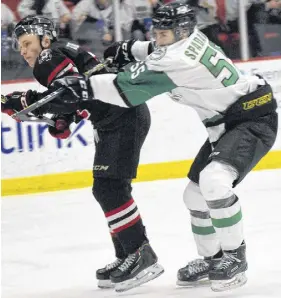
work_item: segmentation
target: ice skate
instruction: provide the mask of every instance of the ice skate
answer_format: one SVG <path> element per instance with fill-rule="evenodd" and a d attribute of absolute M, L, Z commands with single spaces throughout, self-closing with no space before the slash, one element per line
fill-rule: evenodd
<path fill-rule="evenodd" d="M 98 281 L 98 287 L 104 289 L 110 288 L 114 288 L 115 287 L 114 283 L 111 282 L 110 277 L 110 273 L 117 269 L 124 261 L 124 259 L 119 259 L 118 257 L 115 261 L 109 264 L 108 264 L 103 268 L 97 270 L 96 273 L 96 277 Z"/>
<path fill-rule="evenodd" d="M 146 242 L 134 253 L 129 255 L 121 265 L 115 270 L 110 273 L 111 282 L 115 284 L 115 288 L 116 292 L 121 292 L 129 290 L 156 278 L 164 272 L 163 267 L 157 263 L 157 257 L 150 245 Z"/>
<path fill-rule="evenodd" d="M 220 258 L 215 256 L 216 257 L 206 257 L 203 259 L 196 259 L 190 262 L 184 267 L 178 270 L 177 279 L 177 284 L 178 286 L 189 287 L 194 287 L 209 286 L 210 284 L 209 278 L 208 275 L 210 271 L 214 266 L 216 264 L 220 261 Z"/>
<path fill-rule="evenodd" d="M 247 276 L 246 278 L 245 272 L 247 269 L 247 264 L 245 252 L 246 248 L 244 241 L 239 248 L 234 250 L 228 251 L 224 251 L 224 254 L 221 260 L 209 273 L 209 278 L 211 282 L 211 289 L 216 292 L 223 291 L 240 287 L 244 285 L 247 281 Z"/>

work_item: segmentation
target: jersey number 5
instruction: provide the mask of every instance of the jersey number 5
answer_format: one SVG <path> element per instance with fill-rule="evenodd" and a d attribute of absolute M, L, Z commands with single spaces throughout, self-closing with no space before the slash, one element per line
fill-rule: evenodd
<path fill-rule="evenodd" d="M 222 79 L 221 83 L 226 87 L 233 85 L 238 81 L 239 77 L 239 75 L 237 71 L 229 62 L 224 59 L 219 59 L 215 65 L 211 60 L 212 57 L 216 57 L 217 53 L 217 51 L 212 48 L 208 46 L 200 61 L 211 73 L 213 76 L 217 78 L 225 68 L 226 69 L 228 70 L 228 74 L 225 74 L 223 79 Z"/>

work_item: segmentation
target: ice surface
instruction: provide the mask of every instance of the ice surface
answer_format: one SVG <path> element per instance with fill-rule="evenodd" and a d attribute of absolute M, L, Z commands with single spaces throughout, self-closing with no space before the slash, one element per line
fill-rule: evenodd
<path fill-rule="evenodd" d="M 113 260 L 113 253 L 105 219 L 97 202 L 93 199 L 90 188 L 85 189 L 32 195 L 8 197 L 2 199 L 2 298 L 86 298 L 116 297 L 183 298 L 189 297 L 194 298 L 217 297 L 262 298 L 281 297 L 281 214 L 281 170 L 252 172 L 237 189 L 237 193 L 240 198 L 243 212 L 249 264 L 248 283 L 242 288 L 222 293 L 214 293 L 209 288 L 193 289 L 178 288 L 175 284 L 177 270 L 197 255 L 189 223 L 189 215 L 182 200 L 182 194 L 188 179 L 169 180 L 134 184 L 134 197 L 141 213 L 152 245 L 159 257 L 159 261 L 165 268 L 165 273 L 154 281 L 140 287 L 118 295 L 112 290 L 100 290 L 96 287 L 95 270 Z"/>

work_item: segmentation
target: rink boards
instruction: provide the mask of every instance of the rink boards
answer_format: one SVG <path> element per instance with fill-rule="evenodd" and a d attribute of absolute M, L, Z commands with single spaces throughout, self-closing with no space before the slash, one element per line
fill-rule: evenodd
<path fill-rule="evenodd" d="M 64 141 L 56 140 L 48 135 L 47 126 L 42 124 L 17 123 L 3 114 L 1 132 L 2 168 L 2 195 L 9 195 L 85 187 L 92 185 L 92 176 L 91 172 L 94 154 L 93 131 L 90 123 L 83 122 L 73 129 L 71 139 Z M 160 96 L 149 103 L 152 119 L 152 126 L 141 153 L 140 164 L 136 181 L 147 181 L 185 177 L 194 157 L 207 137 L 206 131 L 195 112 L 191 108 L 174 103 L 166 96 Z M 277 59 L 265 60 L 255 62 L 237 63 L 238 68 L 245 73 L 261 73 L 267 81 L 271 83 L 280 106 L 281 106 L 281 58 Z M 281 140 L 280 131 L 272 151 L 257 165 L 256 170 L 281 168 Z M 34 82 L 2 85 L 2 95 L 10 92 L 31 89 L 43 91 L 43 87 Z"/>

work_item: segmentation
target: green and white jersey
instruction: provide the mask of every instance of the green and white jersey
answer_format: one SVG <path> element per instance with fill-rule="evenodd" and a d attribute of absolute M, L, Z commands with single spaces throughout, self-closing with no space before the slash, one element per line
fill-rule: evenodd
<path fill-rule="evenodd" d="M 143 61 L 132 63 L 126 66 L 125 70 L 117 75 L 112 74 L 93 76 L 91 82 L 96 99 L 121 106 L 126 107 L 139 105 L 156 96 L 167 92 L 174 101 L 193 107 L 197 112 L 202 121 L 216 116 L 225 110 L 240 97 L 255 90 L 258 86 L 266 83 L 261 79 L 256 76 L 244 76 L 224 54 L 219 47 L 210 42 L 206 36 L 196 28 L 194 32 L 188 39 L 179 41 L 169 46 L 158 48 Z M 208 128 L 209 137 L 211 142 L 216 141 L 224 131 L 224 123 L 215 127 Z"/>

